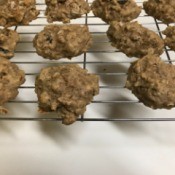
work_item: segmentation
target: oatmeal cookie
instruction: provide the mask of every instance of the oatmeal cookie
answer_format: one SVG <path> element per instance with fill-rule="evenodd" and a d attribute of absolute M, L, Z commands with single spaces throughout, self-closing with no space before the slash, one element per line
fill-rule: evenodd
<path fill-rule="evenodd" d="M 144 2 L 143 1 L 143 6 L 145 11 L 148 15 L 152 16 L 157 19 L 161 21 L 166 24 L 173 23 L 175 22 L 175 1 L 173 0 L 149 0 Z"/>
<path fill-rule="evenodd" d="M 57 111 L 59 115 L 62 119 L 63 124 L 69 125 L 76 121 L 76 119 L 86 111 L 86 106 L 92 101 L 93 97 L 99 93 L 99 86 L 98 82 L 99 80 L 97 76 L 92 74 L 87 73 L 87 70 L 81 68 L 77 65 L 59 65 L 61 66 L 49 67 L 45 68 L 41 70 L 40 74 L 37 76 L 35 85 L 35 92 L 37 93 L 39 104 L 40 111 L 47 111 L 45 112 Z"/>
<path fill-rule="evenodd" d="M 120 2 L 117 0 L 94 0 L 91 7 L 93 12 L 95 16 L 100 18 L 104 21 L 108 23 L 112 22 L 110 21 L 127 22 L 131 21 L 134 19 L 138 17 L 141 12 L 141 7 L 137 5 L 135 1 L 133 0 L 128 0 L 125 2 Z"/>
<path fill-rule="evenodd" d="M 1 0 L 0 5 L 0 26 L 8 27 L 12 26 L 16 26 L 21 24 L 24 25 L 28 25 L 31 21 L 36 19 L 39 14 L 39 12 L 40 11 L 36 10 L 36 1 L 34 0 Z"/>
<path fill-rule="evenodd" d="M 142 57 L 148 54 L 151 54 L 160 55 L 163 53 L 164 43 L 162 39 L 154 32 L 144 27 L 136 22 L 121 23 L 117 22 L 112 22 L 107 32 L 108 37 L 112 43 L 112 46 L 116 47 L 120 51 L 124 53 L 129 57 Z"/>
<path fill-rule="evenodd" d="M 57 59 L 66 58 L 70 59 L 79 55 L 86 52 L 91 45 L 92 41 L 92 38 L 86 25 L 71 24 L 69 25 L 49 25 L 45 27 L 43 31 L 36 35 L 33 42 L 35 47 L 38 54 L 39 55 L 45 58 L 57 60 Z"/>
<path fill-rule="evenodd" d="M 159 57 L 151 55 L 147 55 L 141 59 L 131 64 L 131 65 L 128 72 L 128 76 L 126 84 L 126 87 L 131 90 L 134 95 L 140 100 L 140 102 L 144 103 L 145 105 L 154 109 L 161 108 L 169 109 L 175 107 L 175 75 L 175 66 L 171 64 L 168 64 L 162 61 Z"/>
<path fill-rule="evenodd" d="M 8 112 L 6 108 L 3 107 L 4 104 L 9 101 L 15 99 L 18 94 L 18 90 L 19 86 L 25 82 L 25 76 L 24 71 L 20 70 L 17 65 L 16 65 L 12 63 L 8 60 L 4 58 L 0 57 L 0 114 L 4 114 Z"/>
<path fill-rule="evenodd" d="M 55 21 L 61 21 L 64 23 L 69 23 L 71 19 L 73 19 L 80 18 L 81 16 L 90 12 L 90 8 L 88 4 L 85 0 L 45 0 L 46 2 L 47 7 L 46 10 L 47 21 L 50 23 L 51 23 Z"/>

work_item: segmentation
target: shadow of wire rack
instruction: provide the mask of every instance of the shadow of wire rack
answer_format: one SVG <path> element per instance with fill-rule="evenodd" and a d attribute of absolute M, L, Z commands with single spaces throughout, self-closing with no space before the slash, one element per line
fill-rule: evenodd
<path fill-rule="evenodd" d="M 60 121 L 61 119 L 57 117 L 54 113 L 46 115 L 42 115 L 37 112 L 37 100 L 36 95 L 34 92 L 34 83 L 35 77 L 39 72 L 41 68 L 48 66 L 59 64 L 78 64 L 82 67 L 87 69 L 90 71 L 100 76 L 100 93 L 88 107 L 87 112 L 77 120 L 80 121 L 123 121 L 127 122 L 131 121 L 135 122 L 142 121 L 175 121 L 175 117 L 173 117 L 175 113 L 175 109 L 169 110 L 153 110 L 146 107 L 138 101 L 130 91 L 124 88 L 127 75 L 127 70 L 131 62 L 135 60 L 134 58 L 129 58 L 111 46 L 106 36 L 106 32 L 108 28 L 108 25 L 98 18 L 93 16 L 92 12 L 78 19 L 72 21 L 72 23 L 87 24 L 93 37 L 93 45 L 88 52 L 78 57 L 71 60 L 64 59 L 57 61 L 52 61 L 44 59 L 37 55 L 32 43 L 33 37 L 47 25 L 46 17 L 44 15 L 45 7 L 44 0 L 37 0 L 37 7 L 41 12 L 37 20 L 33 21 L 29 26 L 18 26 L 14 28 L 20 35 L 21 39 L 16 50 L 15 56 L 11 61 L 15 63 L 26 72 L 26 83 L 20 87 L 19 96 L 14 100 L 9 102 L 7 105 L 10 111 L 8 115 L 0 117 L 0 120 L 23 121 Z M 137 21 L 144 26 L 154 31 L 162 37 L 161 31 L 165 29 L 167 26 L 151 17 L 145 14 L 144 9 L 137 20 Z M 171 50 L 165 47 L 165 51 L 162 57 L 163 61 L 173 64 L 175 60 L 172 59 L 175 55 Z M 143 1 L 136 0 L 138 5 L 142 5 Z M 87 0 L 91 5 L 92 0 Z"/>

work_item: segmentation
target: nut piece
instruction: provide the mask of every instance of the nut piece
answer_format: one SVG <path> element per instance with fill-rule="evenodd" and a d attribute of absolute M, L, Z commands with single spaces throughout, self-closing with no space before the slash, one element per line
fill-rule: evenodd
<path fill-rule="evenodd" d="M 11 58 L 14 56 L 14 51 L 16 47 L 17 43 L 19 40 L 19 36 L 17 32 L 12 30 L 6 29 L 0 29 L 0 57 Z"/>
<path fill-rule="evenodd" d="M 171 49 L 175 51 L 175 26 L 169 26 L 166 28 L 167 29 L 162 32 L 165 36 L 166 34 L 166 38 L 164 39 L 165 45 L 166 45 Z"/>
<path fill-rule="evenodd" d="M 50 60 L 55 59 L 55 60 L 63 58 L 67 58 L 72 59 L 70 58 L 75 57 L 82 54 L 82 53 L 86 52 L 91 45 L 92 41 L 92 38 L 90 34 L 87 26 L 83 25 L 77 25 L 73 24 L 71 25 L 49 25 L 45 27 L 43 31 L 36 35 L 33 42 L 35 47 L 38 54 L 39 55 L 45 57 L 43 58 L 52 59 Z"/>
<path fill-rule="evenodd" d="M 152 16 L 157 19 L 161 21 L 166 24 L 173 23 L 175 22 L 175 1 L 173 0 L 149 0 L 145 2 L 143 2 L 143 6 L 145 11 L 148 15 Z"/>
<path fill-rule="evenodd" d="M 12 63 L 8 60 L 1 57 L 0 58 L 0 114 L 2 114 L 7 113 L 7 109 L 4 108 L 3 105 L 10 100 L 16 99 L 15 98 L 18 94 L 18 90 L 19 86 L 25 82 L 25 76 L 24 71 L 20 70 L 17 65 L 16 65 Z"/>
<path fill-rule="evenodd" d="M 47 16 L 47 20 L 50 24 L 51 23 L 54 21 L 61 21 L 64 23 L 69 23 L 71 19 L 75 19 L 81 17 L 81 16 L 90 12 L 90 8 L 88 4 L 85 0 L 45 0 L 47 6 L 45 15 Z"/>
<path fill-rule="evenodd" d="M 131 64 L 131 65 L 128 72 L 128 76 L 126 84 L 126 87 L 131 90 L 133 94 L 135 94 L 137 98 L 147 106 L 153 108 L 153 109 L 162 108 L 171 109 L 169 108 L 175 107 L 175 75 L 175 66 L 170 64 L 167 64 L 160 59 L 159 57 L 155 56 L 147 55 L 141 59 Z"/>
<path fill-rule="evenodd" d="M 112 22 L 107 32 L 108 37 L 112 43 L 112 46 L 116 47 L 120 51 L 124 53 L 129 57 L 142 57 L 148 54 L 153 54 L 160 55 L 163 53 L 164 43 L 162 39 L 154 32 L 144 27 L 136 22 L 126 23 L 124 23 Z"/>
<path fill-rule="evenodd" d="M 36 10 L 36 4 L 35 6 L 36 1 L 34 0 L 5 0 L 7 1 L 2 1 L 0 5 L 0 25 L 6 27 L 15 26 L 20 24 L 27 25 L 33 20 L 36 19 L 40 11 Z"/>
<path fill-rule="evenodd" d="M 127 2 L 123 3 L 118 0 L 94 0 L 92 4 L 92 10 L 95 16 L 99 17 L 100 18 L 104 21 L 108 23 L 112 21 L 127 22 L 131 21 L 136 18 L 138 17 L 141 12 L 141 7 L 136 5 L 135 1 L 131 0 L 127 0 Z"/>
<path fill-rule="evenodd" d="M 86 106 L 92 101 L 93 97 L 99 93 L 98 77 L 95 75 L 87 73 L 87 70 L 82 69 L 77 65 L 62 65 L 55 67 L 49 67 L 42 69 L 39 75 L 37 76 L 35 84 L 35 91 L 38 97 L 40 111 L 47 111 L 45 112 L 53 111 L 57 111 L 59 115 L 62 119 L 63 124 L 69 125 L 76 121 L 79 115 L 82 115 L 86 110 Z"/>

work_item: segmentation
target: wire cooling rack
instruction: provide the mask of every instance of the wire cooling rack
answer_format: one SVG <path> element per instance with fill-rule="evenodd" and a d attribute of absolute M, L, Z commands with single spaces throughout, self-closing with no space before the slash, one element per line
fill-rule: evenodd
<path fill-rule="evenodd" d="M 87 112 L 77 120 L 80 121 L 134 121 L 175 121 L 174 114 L 175 114 L 175 110 L 153 110 L 146 107 L 141 103 L 138 100 L 130 91 L 124 88 L 128 68 L 131 62 L 135 60 L 134 58 L 129 58 L 111 46 L 106 34 L 108 27 L 102 20 L 93 16 L 92 12 L 78 19 L 72 21 L 72 23 L 87 24 L 93 37 L 93 46 L 88 52 L 78 57 L 71 60 L 64 59 L 57 61 L 52 61 L 44 59 L 37 55 L 32 43 L 33 37 L 44 28 L 47 23 L 44 13 L 46 7 L 43 0 L 37 0 L 37 8 L 41 12 L 37 20 L 33 21 L 29 26 L 18 26 L 14 28 L 20 35 L 21 39 L 16 50 L 15 56 L 11 61 L 17 65 L 26 72 L 26 83 L 20 87 L 18 97 L 14 100 L 9 102 L 7 106 L 9 110 L 9 114 L 5 116 L 1 116 L 0 120 L 23 121 L 58 121 L 62 120 L 54 113 L 51 113 L 42 115 L 37 112 L 37 99 L 34 90 L 34 83 L 36 75 L 38 74 L 41 68 L 58 64 L 78 64 L 82 67 L 100 76 L 100 93 L 87 108 Z M 136 20 L 144 26 L 154 31 L 163 38 L 161 31 L 165 29 L 167 26 L 145 14 L 143 9 L 141 15 Z M 175 53 L 165 46 L 165 51 L 161 58 L 165 61 L 172 64 L 174 63 L 173 56 L 175 59 Z M 136 3 L 142 6 L 143 1 L 141 0 Z M 86 1 L 91 5 L 92 0 Z"/>

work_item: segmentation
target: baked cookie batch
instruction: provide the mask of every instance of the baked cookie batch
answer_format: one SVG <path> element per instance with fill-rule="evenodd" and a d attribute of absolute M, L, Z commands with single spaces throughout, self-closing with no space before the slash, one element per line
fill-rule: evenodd
<path fill-rule="evenodd" d="M 75 19 L 89 13 L 91 9 L 95 16 L 100 18 L 109 25 L 107 35 L 113 47 L 124 53 L 129 57 L 136 57 L 140 59 L 132 63 L 128 71 L 128 75 L 126 83 L 126 88 L 130 89 L 135 96 L 145 105 L 154 109 L 161 108 L 169 109 L 175 106 L 175 92 L 174 87 L 175 81 L 175 66 L 166 63 L 161 60 L 160 56 L 163 52 L 166 45 L 171 49 L 175 51 L 175 26 L 169 26 L 162 33 L 166 36 L 164 40 L 159 37 L 156 33 L 144 27 L 134 20 L 141 14 L 141 7 L 137 5 L 134 0 L 94 0 L 91 6 L 84 0 L 45 0 L 46 5 L 46 9 L 45 13 L 48 23 L 59 21 L 65 24 L 52 24 L 46 25 L 43 30 L 36 35 L 33 40 L 33 46 L 35 47 L 37 54 L 46 59 L 57 60 L 64 58 L 71 59 L 88 51 L 92 44 L 92 38 L 87 25 L 71 24 L 64 23 L 70 23 L 72 19 Z M 63 124 L 71 124 L 76 121 L 79 115 L 83 115 L 86 110 L 86 106 L 93 100 L 93 97 L 99 93 L 99 77 L 91 73 L 77 65 L 68 64 L 43 68 L 36 78 L 35 85 L 35 91 L 38 98 L 39 112 L 57 112 L 62 119 Z M 0 114 L 4 114 L 9 111 L 3 105 L 7 102 L 14 99 L 18 94 L 18 89 L 25 81 L 25 73 L 19 67 L 8 60 L 14 56 L 14 51 L 20 38 L 19 34 L 15 31 L 7 28 L 19 25 L 28 25 L 31 21 L 36 20 L 40 12 L 36 9 L 36 0 L 0 0 L 0 24 L 3 28 L 0 29 Z M 148 0 L 143 3 L 143 7 L 146 13 L 156 19 L 161 21 L 166 24 L 175 23 L 175 0 Z"/>

